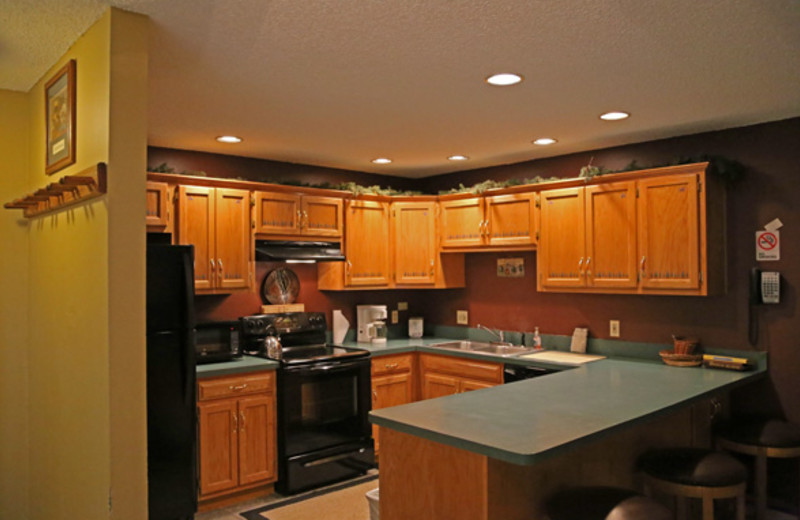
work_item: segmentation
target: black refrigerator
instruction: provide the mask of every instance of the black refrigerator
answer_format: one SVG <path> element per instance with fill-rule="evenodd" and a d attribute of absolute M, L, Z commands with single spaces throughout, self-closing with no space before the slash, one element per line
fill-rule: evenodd
<path fill-rule="evenodd" d="M 192 519 L 197 509 L 197 450 L 195 384 L 195 338 L 193 246 L 182 246 L 147 244 L 147 317 L 147 399 L 149 520 Z"/>

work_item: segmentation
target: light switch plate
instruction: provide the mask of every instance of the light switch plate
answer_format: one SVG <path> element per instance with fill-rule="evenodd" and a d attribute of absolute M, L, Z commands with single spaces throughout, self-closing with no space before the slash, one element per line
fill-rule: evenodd
<path fill-rule="evenodd" d="M 616 338 L 620 337 L 620 320 L 609 320 L 609 337 Z"/>
<path fill-rule="evenodd" d="M 406 302 L 398 302 L 397 305 L 397 310 L 400 311 L 404 311 L 408 310 L 408 303 Z"/>
<path fill-rule="evenodd" d="M 397 324 L 399 321 L 399 317 L 398 310 L 392 310 L 391 313 L 391 323 L 393 324 Z"/>
<path fill-rule="evenodd" d="M 457 310 L 457 314 L 456 318 L 457 324 L 462 325 L 467 325 L 468 323 L 468 311 L 466 310 Z"/>

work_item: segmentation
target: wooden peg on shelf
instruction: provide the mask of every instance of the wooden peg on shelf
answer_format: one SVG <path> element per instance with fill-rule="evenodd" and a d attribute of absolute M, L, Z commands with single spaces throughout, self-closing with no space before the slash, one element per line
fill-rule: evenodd
<path fill-rule="evenodd" d="M 75 175 L 67 175 L 60 179 L 58 183 L 52 183 L 41 189 L 20 199 L 4 204 L 5 209 L 22 209 L 26 218 L 52 213 L 88 200 L 101 196 L 106 193 L 106 178 L 107 174 L 105 162 L 98 164 L 86 169 Z"/>

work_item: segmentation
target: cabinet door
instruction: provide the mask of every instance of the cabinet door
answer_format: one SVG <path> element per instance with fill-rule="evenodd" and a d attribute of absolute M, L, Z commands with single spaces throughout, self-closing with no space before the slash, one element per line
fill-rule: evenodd
<path fill-rule="evenodd" d="M 413 393 L 412 382 L 410 373 L 402 373 L 393 375 L 376 377 L 372 378 L 372 389 L 373 393 L 372 408 L 377 409 L 405 404 L 409 403 L 413 401 Z M 379 429 L 377 425 L 373 425 L 373 436 L 376 452 L 378 451 L 379 439 Z"/>
<path fill-rule="evenodd" d="M 301 201 L 302 225 L 302 234 L 307 235 L 329 238 L 341 238 L 343 231 L 343 200 L 335 197 L 303 196 Z"/>
<path fill-rule="evenodd" d="M 392 215 L 394 223 L 394 263 L 395 279 L 397 284 L 422 285 L 435 284 L 436 260 L 438 256 L 436 244 L 436 202 L 397 202 L 392 205 Z"/>
<path fill-rule="evenodd" d="M 353 286 L 379 286 L 388 285 L 390 280 L 389 257 L 389 212 L 387 203 L 372 201 L 351 201 L 347 210 L 346 238 L 346 250 L 347 266 L 345 276 L 346 285 Z"/>
<path fill-rule="evenodd" d="M 535 193 L 527 193 L 523 194 L 517 194 L 490 196 L 485 198 L 486 232 L 489 246 L 522 246 L 536 244 L 536 234 L 537 226 L 536 219 L 537 213 L 535 209 Z"/>
<path fill-rule="evenodd" d="M 215 203 L 214 188 L 179 185 L 178 245 L 194 245 L 194 262 L 195 290 L 212 289 L 215 285 L 216 263 L 214 236 L 214 207 Z"/>
<path fill-rule="evenodd" d="M 161 182 L 148 181 L 146 187 L 146 223 L 149 229 L 160 231 L 164 229 L 168 226 L 169 219 L 168 198 L 168 184 Z"/>
<path fill-rule="evenodd" d="M 423 372 L 422 377 L 422 399 L 428 399 L 455 394 L 459 392 L 459 381 L 457 377 L 430 372 Z"/>
<path fill-rule="evenodd" d="M 693 174 L 681 174 L 642 180 L 638 181 L 639 195 L 638 219 L 640 286 L 646 289 L 699 289 L 699 247 L 698 206 L 699 202 L 697 176 Z"/>
<path fill-rule="evenodd" d="M 537 262 L 541 287 L 585 287 L 584 262 L 586 258 L 585 245 L 584 212 L 584 189 L 580 187 L 541 191 L 541 234 Z"/>
<path fill-rule="evenodd" d="M 252 397 L 242 398 L 238 400 L 239 422 L 239 485 L 244 485 L 256 482 L 274 480 L 276 476 L 276 458 L 275 401 L 273 395 L 262 395 Z"/>
<path fill-rule="evenodd" d="M 235 189 L 217 188 L 215 207 L 216 211 L 215 220 L 216 263 L 217 267 L 216 287 L 224 289 L 247 288 L 249 284 L 250 234 L 249 218 L 250 214 L 249 191 Z"/>
<path fill-rule="evenodd" d="M 493 387 L 497 384 L 483 381 L 467 379 L 462 379 L 459 383 L 459 393 Z"/>
<path fill-rule="evenodd" d="M 485 222 L 484 217 L 484 201 L 482 197 L 440 202 L 441 214 L 440 218 L 441 230 L 441 247 L 470 247 L 479 246 L 484 243 Z"/>
<path fill-rule="evenodd" d="M 239 456 L 237 442 L 237 424 L 238 420 L 236 399 L 230 399 L 198 404 L 199 431 L 200 495 L 207 495 L 236 487 L 238 483 L 238 462 Z"/>
<path fill-rule="evenodd" d="M 301 210 L 300 199 L 298 195 L 273 192 L 256 191 L 255 196 L 256 220 L 256 233 L 276 235 L 296 235 L 300 233 L 300 224 Z"/>
<path fill-rule="evenodd" d="M 636 199 L 635 182 L 620 182 L 585 187 L 586 221 L 586 253 L 585 268 L 587 283 L 590 287 L 619 288 L 635 288 L 637 284 L 636 251 Z"/>

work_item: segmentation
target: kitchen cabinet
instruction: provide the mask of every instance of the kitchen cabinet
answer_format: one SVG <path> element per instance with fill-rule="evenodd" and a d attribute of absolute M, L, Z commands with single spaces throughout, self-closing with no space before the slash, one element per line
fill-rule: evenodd
<path fill-rule="evenodd" d="M 384 200 L 359 200 L 346 202 L 345 262 L 326 262 L 318 264 L 318 288 L 322 290 L 337 290 L 415 288 L 452 288 L 465 286 L 463 253 L 442 254 L 438 246 L 437 201 L 432 197 L 427 199 L 395 200 L 390 203 Z"/>
<path fill-rule="evenodd" d="M 433 285 L 436 280 L 436 272 L 439 256 L 437 247 L 436 212 L 437 206 L 434 200 L 424 202 L 397 202 L 392 204 L 392 218 L 394 237 L 394 279 L 397 284 L 420 285 Z"/>
<path fill-rule="evenodd" d="M 538 287 L 540 291 L 692 295 L 705 295 L 723 292 L 725 279 L 724 210 L 724 189 L 718 182 L 706 176 L 707 162 L 610 176 L 587 186 L 575 186 L 541 191 L 541 238 L 537 258 Z"/>
<path fill-rule="evenodd" d="M 410 403 L 415 400 L 415 372 L 414 367 L 415 353 L 376 357 L 372 359 L 371 367 L 372 395 L 372 409 L 377 409 Z M 373 436 L 376 455 L 379 450 L 379 426 L 373 425 Z"/>
<path fill-rule="evenodd" d="M 541 288 L 576 287 L 603 288 L 636 288 L 636 185 L 633 181 L 582 187 L 575 187 L 541 191 L 541 239 L 538 254 L 538 263 Z"/>
<path fill-rule="evenodd" d="M 172 232 L 172 217 L 170 203 L 172 192 L 172 188 L 168 184 L 163 182 L 147 181 L 146 188 L 146 223 L 148 232 Z"/>
<path fill-rule="evenodd" d="M 314 238 L 328 240 L 341 239 L 343 232 L 343 199 L 335 197 L 265 191 L 255 191 L 254 195 L 255 205 L 255 232 L 276 239 L 287 239 L 308 240 Z"/>
<path fill-rule="evenodd" d="M 419 356 L 421 386 L 421 399 L 428 399 L 494 386 L 503 383 L 502 364 L 498 363 L 443 355 L 424 353 Z"/>
<path fill-rule="evenodd" d="M 227 376 L 205 379 L 198 382 L 198 431 L 200 487 L 200 498 L 202 502 L 272 483 L 277 479 L 276 460 L 276 429 L 275 372 L 261 372 L 245 375 Z"/>
<path fill-rule="evenodd" d="M 537 243 L 538 215 L 536 208 L 536 192 L 526 192 L 448 200 L 441 200 L 441 247 L 446 250 L 479 250 L 486 248 L 493 250 L 519 250 L 534 249 Z"/>
<path fill-rule="evenodd" d="M 194 245 L 195 253 L 195 290 L 200 293 L 225 293 L 240 289 L 248 289 L 252 278 L 251 271 L 252 245 L 250 230 L 250 192 L 246 190 L 217 187 L 178 185 L 178 222 L 177 243 Z"/>

